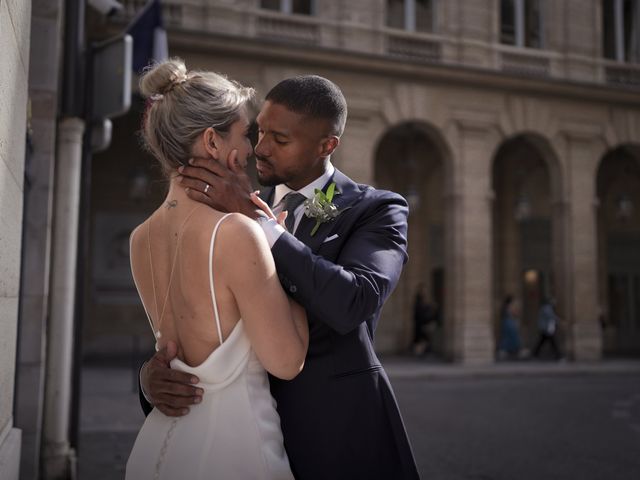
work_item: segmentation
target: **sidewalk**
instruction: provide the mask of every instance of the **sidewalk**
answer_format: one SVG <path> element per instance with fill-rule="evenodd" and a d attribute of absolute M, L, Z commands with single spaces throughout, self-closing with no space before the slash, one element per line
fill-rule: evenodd
<path fill-rule="evenodd" d="M 469 365 L 454 363 L 446 363 L 438 359 L 424 358 L 409 356 L 381 356 L 381 361 L 389 377 L 393 379 L 433 379 L 438 380 L 468 378 L 502 378 L 512 376 L 571 376 L 625 374 L 640 374 L 640 359 L 604 360 L 595 362 L 586 362 L 539 360 L 526 360 L 500 361 L 485 365 Z"/>

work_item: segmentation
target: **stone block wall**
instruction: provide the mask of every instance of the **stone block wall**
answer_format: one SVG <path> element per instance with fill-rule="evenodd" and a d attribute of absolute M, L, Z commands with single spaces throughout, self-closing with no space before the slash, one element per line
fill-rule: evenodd
<path fill-rule="evenodd" d="M 20 431 L 13 427 L 13 403 L 18 310 L 18 298 L 20 282 L 20 252 L 22 236 L 22 220 L 24 177 L 24 166 L 27 120 L 27 99 L 31 14 L 31 0 L 0 0 L 0 66 L 0 163 L 0 479 L 18 479 L 20 443 Z"/>

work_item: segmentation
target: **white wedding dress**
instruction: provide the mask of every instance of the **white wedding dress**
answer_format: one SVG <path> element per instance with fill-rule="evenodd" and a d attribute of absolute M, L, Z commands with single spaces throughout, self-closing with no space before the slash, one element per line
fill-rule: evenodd
<path fill-rule="evenodd" d="M 192 368 L 177 358 L 171 361 L 171 368 L 197 375 L 200 380 L 198 386 L 204 389 L 203 402 L 192 407 L 186 416 L 174 418 L 166 416 L 154 408 L 145 421 L 138 435 L 127 463 L 126 480 L 164 479 L 181 480 L 208 479 L 237 480 L 293 480 L 283 441 L 279 418 L 274 400 L 270 393 L 267 373 L 258 360 L 247 337 L 242 320 L 237 323 L 227 339 L 223 340 L 213 284 L 212 260 L 216 232 L 225 215 L 216 225 L 211 238 L 209 260 L 209 279 L 216 326 L 222 344 L 199 365 Z"/>

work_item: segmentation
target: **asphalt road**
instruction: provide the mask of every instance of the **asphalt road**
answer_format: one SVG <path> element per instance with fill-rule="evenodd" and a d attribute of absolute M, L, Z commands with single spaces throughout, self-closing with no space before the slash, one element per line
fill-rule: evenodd
<path fill-rule="evenodd" d="M 462 480 L 563 479 L 590 480 L 640 480 L 640 375 L 617 375 L 613 376 L 566 376 L 550 378 L 539 377 L 443 379 L 431 380 L 402 379 L 393 382 L 423 479 Z"/>
<path fill-rule="evenodd" d="M 512 480 L 517 479 L 640 480 L 640 374 L 636 373 L 619 374 L 509 375 L 498 378 L 459 375 L 419 378 L 391 377 L 393 382 L 423 480 Z M 126 460 L 143 417 L 132 389 L 130 372 L 121 369 L 86 368 L 83 377 L 83 397 L 79 459 L 79 480 L 123 479 Z"/>

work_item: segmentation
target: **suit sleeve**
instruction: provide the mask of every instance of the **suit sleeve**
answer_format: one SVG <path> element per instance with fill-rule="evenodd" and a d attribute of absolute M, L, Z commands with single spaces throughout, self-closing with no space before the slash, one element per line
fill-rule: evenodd
<path fill-rule="evenodd" d="M 346 334 L 377 313 L 397 284 L 403 265 L 407 259 L 407 224 L 408 208 L 405 200 L 397 195 L 389 193 L 369 201 L 369 205 L 356 221 L 347 238 L 335 263 L 313 253 L 309 247 L 288 233 L 282 235 L 272 249 L 279 275 L 294 285 L 295 289 L 288 289 L 292 297 L 306 308 L 308 313 L 341 334 Z"/>

